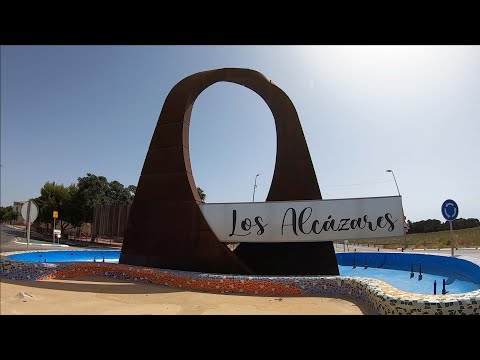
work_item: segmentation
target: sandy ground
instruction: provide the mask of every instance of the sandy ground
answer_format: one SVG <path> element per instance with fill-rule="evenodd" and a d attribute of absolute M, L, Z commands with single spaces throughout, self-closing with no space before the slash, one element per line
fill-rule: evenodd
<path fill-rule="evenodd" d="M 37 281 L 21 281 L 2 279 L 0 286 L 1 299 L 0 308 L 0 314 L 4 315 L 11 314 L 138 314 L 226 314 L 230 315 L 243 314 L 297 314 L 352 315 L 371 314 L 370 310 L 361 303 L 354 303 L 348 300 L 333 298 L 305 297 L 266 297 L 216 294 L 189 291 L 166 287 L 98 277 L 90 277 L 65 280 Z"/>

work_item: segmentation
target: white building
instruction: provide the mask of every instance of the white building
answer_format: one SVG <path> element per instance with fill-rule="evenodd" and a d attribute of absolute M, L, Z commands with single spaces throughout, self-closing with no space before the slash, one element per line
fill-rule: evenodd
<path fill-rule="evenodd" d="M 13 207 L 13 211 L 19 212 L 18 213 L 19 215 L 16 221 L 14 222 L 23 224 L 25 220 L 21 215 L 21 210 L 24 203 L 28 202 L 28 200 L 22 201 L 24 200 L 19 200 L 21 201 L 14 201 Z"/>

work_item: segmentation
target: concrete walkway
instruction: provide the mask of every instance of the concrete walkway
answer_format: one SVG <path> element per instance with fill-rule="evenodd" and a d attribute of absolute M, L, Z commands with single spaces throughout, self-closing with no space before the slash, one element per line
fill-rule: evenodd
<path fill-rule="evenodd" d="M 334 243 L 335 252 L 389 252 L 402 252 L 401 249 L 388 249 L 370 246 L 370 247 L 362 245 L 355 245 L 349 244 L 345 246 L 341 244 Z M 433 249 L 416 249 L 408 248 L 403 250 L 403 252 L 407 253 L 428 254 L 438 254 L 447 256 L 451 255 L 451 248 Z M 454 250 L 454 256 L 457 257 L 466 256 L 480 260 L 480 249 L 472 248 L 460 248 Z"/>

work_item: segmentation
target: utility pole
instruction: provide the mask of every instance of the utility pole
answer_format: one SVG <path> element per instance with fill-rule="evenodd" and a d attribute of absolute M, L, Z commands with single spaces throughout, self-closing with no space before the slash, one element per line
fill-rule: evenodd
<path fill-rule="evenodd" d="M 252 202 L 255 202 L 255 192 L 257 185 L 256 186 L 257 177 L 261 174 L 257 174 L 255 178 L 255 181 L 253 191 L 253 198 Z"/>

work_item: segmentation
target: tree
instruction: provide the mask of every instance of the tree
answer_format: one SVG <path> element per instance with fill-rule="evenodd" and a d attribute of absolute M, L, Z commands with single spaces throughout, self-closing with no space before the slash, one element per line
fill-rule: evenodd
<path fill-rule="evenodd" d="M 65 205 L 65 218 L 68 223 L 75 228 L 74 235 L 74 239 L 76 241 L 77 229 L 83 225 L 85 221 L 84 220 L 85 217 L 82 212 L 82 200 L 79 194 L 78 188 L 74 183 L 68 187 L 69 195 L 70 193 L 70 198 L 69 202 Z"/>
<path fill-rule="evenodd" d="M 11 222 L 16 220 L 18 218 L 19 214 L 18 212 L 12 210 L 7 212 L 3 215 L 3 220 L 9 222 L 11 225 Z"/>
<path fill-rule="evenodd" d="M 47 230 L 49 225 L 53 220 L 53 211 L 58 211 L 58 219 L 62 232 L 68 225 L 68 221 L 66 221 L 65 212 L 67 206 L 71 198 L 71 196 L 68 189 L 63 185 L 47 181 L 40 191 L 41 195 L 34 200 L 39 208 L 38 222 L 39 221 L 47 224 Z"/>
<path fill-rule="evenodd" d="M 8 211 L 9 213 L 9 209 L 6 207 L 0 207 L 0 222 L 3 221 L 5 221 L 4 216 Z M 13 209 L 11 206 L 9 207 Z"/>
<path fill-rule="evenodd" d="M 87 176 L 78 178 L 77 189 L 76 195 L 71 199 L 74 203 L 74 207 L 81 216 L 82 221 L 86 223 L 91 223 L 93 220 L 94 207 L 98 205 L 112 205 L 129 204 L 133 203 L 134 194 L 136 190 L 136 186 L 130 185 L 126 187 L 116 180 L 110 182 L 103 176 L 98 176 L 87 172 Z"/>
<path fill-rule="evenodd" d="M 79 210 L 82 214 L 84 222 L 93 222 L 93 210 L 96 205 L 108 205 L 131 204 L 136 190 L 136 186 L 130 185 L 127 187 L 115 180 L 110 182 L 103 176 L 98 176 L 87 172 L 87 176 L 78 178 L 77 186 L 78 190 L 75 200 L 81 208 Z"/>
<path fill-rule="evenodd" d="M 81 227 L 85 223 L 89 223 L 93 221 L 93 210 L 96 205 L 107 205 L 132 204 L 137 186 L 131 185 L 127 187 L 115 180 L 111 182 L 107 181 L 106 177 L 87 173 L 87 176 L 78 178 L 77 184 L 72 184 L 67 188 L 54 182 L 46 182 L 40 191 L 41 195 L 35 200 L 39 207 L 39 221 L 47 224 L 47 232 L 49 224 L 53 221 L 53 211 L 58 211 L 60 224 L 62 231 L 69 225 L 75 228 Z"/>
<path fill-rule="evenodd" d="M 12 206 L 9 206 L 5 207 L 0 207 L 0 222 L 4 222 L 2 221 L 8 222 L 10 223 L 18 218 L 19 214 L 18 212 L 14 211 Z"/>
<path fill-rule="evenodd" d="M 438 220 L 434 219 L 429 219 L 427 220 L 422 220 L 418 222 L 409 222 L 410 228 L 409 233 L 420 233 L 435 232 L 445 230 L 449 230 L 449 221 L 442 223 Z M 452 224 L 454 229 L 462 229 L 480 226 L 480 221 L 475 218 L 463 219 L 465 218 L 458 218 Z"/>
<path fill-rule="evenodd" d="M 133 200 L 134 195 L 135 197 L 136 189 L 137 187 L 134 185 L 129 185 L 127 188 L 130 193 L 130 194 L 132 197 L 132 202 Z"/>
<path fill-rule="evenodd" d="M 200 197 L 202 203 L 205 203 L 206 197 L 206 195 L 204 191 L 199 187 L 197 187 L 197 190 Z"/>
<path fill-rule="evenodd" d="M 480 226 L 480 222 L 478 219 L 474 218 L 470 218 L 466 219 L 462 218 L 459 218 L 455 220 L 453 224 L 455 229 L 464 229 L 469 228 L 476 227 Z M 449 229 L 449 224 L 448 227 Z"/>
<path fill-rule="evenodd" d="M 97 176 L 88 172 L 86 177 L 79 177 L 77 185 L 79 201 L 81 205 L 81 212 L 85 222 L 93 222 L 93 209 L 95 205 L 103 205 L 110 204 L 108 196 L 110 191 L 107 179 L 103 176 Z"/>
<path fill-rule="evenodd" d="M 130 189 L 133 185 L 128 186 L 130 187 L 125 188 L 123 184 L 115 180 L 109 183 L 109 188 L 107 192 L 107 196 L 109 199 L 109 203 L 113 205 L 124 204 L 131 204 L 133 201 L 133 197 Z"/>

